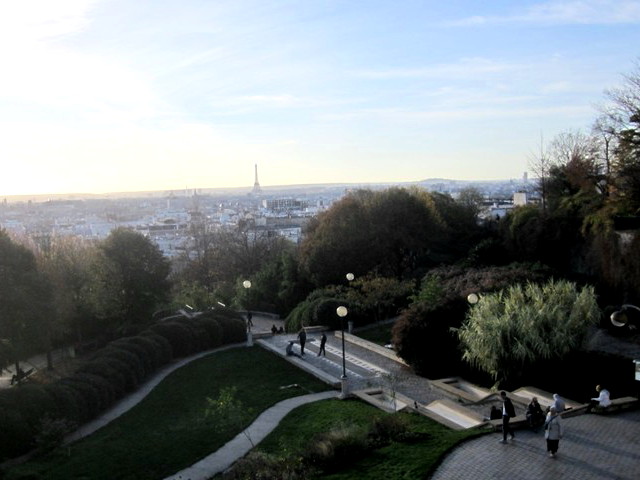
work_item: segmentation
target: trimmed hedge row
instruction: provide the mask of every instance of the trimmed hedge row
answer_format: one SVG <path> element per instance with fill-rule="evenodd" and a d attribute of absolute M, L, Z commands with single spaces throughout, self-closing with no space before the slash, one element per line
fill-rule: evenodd
<path fill-rule="evenodd" d="M 62 420 L 65 425 L 76 426 L 91 420 L 125 395 L 134 390 L 151 374 L 175 359 L 226 344 L 242 342 L 246 337 L 244 320 L 233 312 L 216 312 L 205 313 L 197 317 L 178 319 L 156 324 L 138 335 L 115 340 L 96 352 L 83 366 L 70 376 L 51 384 L 43 385 L 28 384 L 0 391 L 0 461 L 17 457 L 38 448 L 37 439 L 41 437 L 50 437 L 45 430 L 52 420 Z"/>

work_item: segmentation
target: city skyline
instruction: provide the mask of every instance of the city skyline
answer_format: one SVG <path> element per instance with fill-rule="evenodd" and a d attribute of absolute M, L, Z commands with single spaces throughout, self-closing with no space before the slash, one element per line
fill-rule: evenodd
<path fill-rule="evenodd" d="M 4 171 L 0 178 L 0 196 L 252 187 L 256 163 L 260 171 L 260 186 L 348 183 L 352 184 L 416 182 L 423 179 L 492 180 L 521 178 L 541 143 L 564 131 L 588 130 L 598 114 L 597 105 L 605 102 L 604 90 L 618 86 L 638 62 L 638 52 L 631 49 L 640 43 L 640 0 L 455 1 L 345 2 L 330 0 L 320 2 L 236 0 L 164 2 L 113 0 L 27 0 L 4 5 L 0 17 L 0 60 L 4 67 L 0 82 L 0 157 Z"/>

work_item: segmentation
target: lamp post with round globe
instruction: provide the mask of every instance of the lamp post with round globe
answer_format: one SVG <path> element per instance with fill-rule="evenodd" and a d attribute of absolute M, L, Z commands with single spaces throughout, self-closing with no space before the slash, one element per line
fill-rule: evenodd
<path fill-rule="evenodd" d="M 251 346 L 253 345 L 251 328 L 252 322 L 250 317 L 251 313 L 247 309 L 247 346 Z M 252 284 L 250 280 L 244 280 L 242 283 L 243 287 L 248 291 L 248 289 L 250 289 Z"/>
<path fill-rule="evenodd" d="M 344 324 L 344 317 L 346 317 L 348 313 L 347 307 L 343 306 L 339 306 L 336 310 L 337 315 L 340 317 L 341 321 L 342 352 L 342 359 L 343 371 L 341 379 L 341 384 L 342 390 L 341 395 L 344 399 L 347 393 L 347 386 L 346 363 L 345 351 Z"/>

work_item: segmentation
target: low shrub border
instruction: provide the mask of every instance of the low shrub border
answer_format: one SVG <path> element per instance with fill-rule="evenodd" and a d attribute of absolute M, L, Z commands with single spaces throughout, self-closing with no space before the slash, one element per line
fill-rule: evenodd
<path fill-rule="evenodd" d="M 80 369 L 70 376 L 47 385 L 23 385 L 0 391 L 0 462 L 12 459 L 31 452 L 38 447 L 38 438 L 45 436 L 51 444 L 51 435 L 42 430 L 48 425 L 80 425 L 94 418 L 140 384 L 147 376 L 173 360 L 223 345 L 241 342 L 245 339 L 245 323 L 240 316 L 232 312 L 209 312 L 194 319 L 179 319 L 153 325 L 139 335 L 116 340 L 94 353 Z"/>

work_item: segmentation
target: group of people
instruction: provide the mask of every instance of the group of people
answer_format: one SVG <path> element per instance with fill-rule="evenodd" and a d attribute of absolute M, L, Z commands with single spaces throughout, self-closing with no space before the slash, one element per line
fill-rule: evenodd
<path fill-rule="evenodd" d="M 296 354 L 293 350 L 293 346 L 296 342 L 290 340 L 286 348 L 286 354 L 289 356 L 300 356 L 300 357 L 305 355 L 305 348 L 307 336 L 305 331 L 303 327 L 298 334 L 298 338 L 300 345 L 300 355 Z M 326 350 L 325 352 L 327 338 L 326 334 L 323 332 L 320 339 L 320 346 L 318 351 L 317 356 L 326 355 Z"/>
<path fill-rule="evenodd" d="M 564 431 L 560 414 L 566 410 L 566 403 L 559 394 L 553 394 L 553 402 L 544 412 L 535 395 L 531 400 L 527 407 L 525 415 L 529 426 L 536 433 L 540 427 L 544 427 L 547 451 L 550 458 L 555 458 L 559 447 L 559 442 L 563 435 Z M 507 443 L 507 435 L 513 440 L 515 436 L 510 424 L 510 419 L 515 417 L 515 409 L 511 400 L 504 390 L 500 393 L 503 404 L 501 415 L 503 437 L 500 443 Z M 609 391 L 597 384 L 596 389 L 598 396 L 591 398 L 587 409 L 588 413 L 595 407 L 606 408 L 611 404 Z M 498 418 L 499 409 L 494 406 L 491 411 L 491 419 Z"/>

